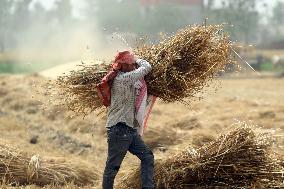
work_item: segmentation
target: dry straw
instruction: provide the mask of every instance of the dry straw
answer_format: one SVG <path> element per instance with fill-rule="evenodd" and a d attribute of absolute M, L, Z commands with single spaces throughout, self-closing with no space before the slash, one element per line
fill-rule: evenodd
<path fill-rule="evenodd" d="M 225 66 L 233 62 L 230 54 L 231 44 L 228 36 L 222 31 L 223 27 L 220 25 L 214 25 L 206 26 L 196 25 L 187 27 L 178 31 L 175 35 L 165 38 L 157 44 L 140 46 L 133 50 L 137 56 L 145 59 L 151 64 L 153 69 L 146 77 L 146 81 L 148 85 L 148 92 L 158 97 L 166 102 L 171 102 L 178 101 L 186 103 L 194 99 L 189 97 L 195 97 L 220 71 L 224 70 Z M 109 68 L 108 64 L 104 63 L 103 64 L 83 65 L 81 70 L 77 71 L 72 71 L 70 74 L 59 77 L 56 82 L 61 89 L 61 94 L 67 107 L 71 110 L 77 113 L 82 113 L 86 114 L 96 110 L 101 110 L 103 106 L 96 92 L 95 87 L 101 80 Z"/>
<path fill-rule="evenodd" d="M 36 155 L 32 156 L 28 154 L 1 142 L 0 145 L 0 173 L 2 184 L 12 184 L 12 183 L 20 185 L 31 184 L 35 184 L 40 186 L 49 185 L 61 185 L 69 183 L 72 183 L 79 186 L 86 185 L 92 185 L 98 181 L 99 176 L 99 172 L 93 169 L 86 165 L 82 162 L 78 162 L 55 159 L 44 159 Z"/>
<path fill-rule="evenodd" d="M 281 161 L 277 159 L 275 154 L 271 150 L 273 139 L 271 133 L 258 132 L 249 126 L 244 124 L 231 130 L 227 133 L 222 135 L 214 141 L 211 142 L 196 150 L 191 148 L 185 150 L 165 160 L 156 163 L 154 171 L 155 186 L 157 189 L 168 188 L 176 189 L 187 188 L 208 188 L 212 187 L 237 188 L 271 188 L 284 187 L 283 183 L 284 179 L 284 169 L 281 165 Z M 140 188 L 140 170 L 135 170 L 119 182 L 118 189 L 136 188 Z"/>
<path fill-rule="evenodd" d="M 143 139 L 146 143 L 149 148 L 153 150 L 153 149 L 161 147 L 166 147 L 164 146 L 172 145 L 176 144 L 180 142 L 180 138 L 175 130 L 171 128 L 167 128 L 165 131 L 165 128 L 161 127 L 156 127 L 154 128 L 149 128 L 151 129 L 147 130 L 147 133 L 144 137 L 143 135 Z"/>

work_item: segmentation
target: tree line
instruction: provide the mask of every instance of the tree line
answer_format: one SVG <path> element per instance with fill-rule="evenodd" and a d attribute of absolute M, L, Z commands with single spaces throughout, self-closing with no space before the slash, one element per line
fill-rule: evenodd
<path fill-rule="evenodd" d="M 189 9 L 185 9 L 184 5 L 170 4 L 158 4 L 148 7 L 142 7 L 139 1 L 125 0 L 84 0 L 85 6 L 80 19 L 72 14 L 74 8 L 69 0 L 56 0 L 53 8 L 48 10 L 39 2 L 33 2 L 33 0 L 0 0 L 0 52 L 5 52 L 18 47 L 19 43 L 29 43 L 28 39 L 32 37 L 37 38 L 37 40 L 32 40 L 34 44 L 28 44 L 36 47 L 49 40 L 52 36 L 60 34 L 64 35 L 67 30 L 71 30 L 82 26 L 82 22 L 92 30 L 98 30 L 107 35 L 117 31 L 134 33 L 138 36 L 147 35 L 154 38 L 157 37 L 159 32 L 171 33 L 175 31 L 179 28 L 196 22 L 189 18 Z M 222 5 L 218 7 L 214 6 L 215 0 L 209 0 L 207 4 L 200 9 L 200 22 L 204 22 L 205 18 L 209 18 L 206 22 L 215 24 L 226 23 L 226 29 L 231 35 L 233 40 L 237 40 L 247 43 L 261 43 L 272 40 L 283 39 L 284 9 L 284 3 L 279 1 L 273 9 L 271 16 L 260 14 L 258 6 L 265 10 L 267 5 L 256 0 L 232 0 L 222 1 Z M 30 37 L 30 33 L 36 34 Z M 267 22 L 261 21 L 266 18 Z"/>

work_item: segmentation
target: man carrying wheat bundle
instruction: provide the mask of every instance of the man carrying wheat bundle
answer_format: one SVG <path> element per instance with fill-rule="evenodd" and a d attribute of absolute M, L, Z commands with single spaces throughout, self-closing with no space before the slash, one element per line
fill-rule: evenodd
<path fill-rule="evenodd" d="M 151 71 L 151 65 L 146 61 L 141 59 L 137 59 L 130 51 L 124 51 L 117 54 L 109 72 L 98 86 L 98 91 L 99 95 L 103 101 L 103 104 L 108 107 L 107 121 L 108 151 L 108 155 L 103 177 L 103 189 L 112 189 L 113 187 L 115 177 L 125 156 L 128 151 L 138 157 L 141 161 L 141 172 L 142 188 L 154 188 L 153 181 L 154 155 L 141 138 L 143 131 L 143 127 L 145 123 L 145 101 L 147 97 L 147 92 L 146 83 L 144 80 L 144 76 Z"/>
<path fill-rule="evenodd" d="M 153 188 L 153 154 L 145 144 L 139 135 L 143 135 L 143 129 L 146 125 L 147 118 L 156 97 L 165 102 L 178 102 L 188 105 L 194 101 L 202 99 L 203 89 L 208 86 L 217 77 L 224 71 L 226 66 L 235 63 L 234 56 L 231 55 L 232 45 L 228 35 L 224 33 L 222 25 L 193 25 L 178 30 L 176 34 L 164 39 L 160 42 L 155 44 L 145 44 L 132 50 L 137 55 L 145 60 L 137 59 L 128 51 L 118 53 L 108 74 L 104 78 L 104 73 L 108 71 L 110 65 L 106 64 L 95 65 L 89 66 L 85 65 L 82 70 L 71 72 L 71 74 L 60 77 L 57 81 L 58 86 L 62 89 L 64 103 L 69 110 L 86 115 L 93 111 L 103 112 L 104 108 L 103 105 L 108 106 L 108 117 L 107 121 L 108 135 L 108 157 L 104 174 L 104 178 L 103 182 L 104 188 L 112 188 L 114 179 L 119 169 L 119 167 L 127 151 L 137 155 L 141 160 L 141 165 L 142 187 L 147 188 Z M 97 86 L 98 93 L 94 93 L 93 86 Z M 144 75 L 147 83 L 147 87 L 144 79 Z M 151 62 L 151 66 L 146 61 Z"/>

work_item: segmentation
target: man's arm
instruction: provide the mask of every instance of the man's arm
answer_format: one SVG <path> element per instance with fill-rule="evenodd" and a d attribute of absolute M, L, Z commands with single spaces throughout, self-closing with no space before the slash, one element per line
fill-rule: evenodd
<path fill-rule="evenodd" d="M 125 72 L 127 73 L 120 74 L 117 76 L 116 77 L 117 80 L 123 82 L 131 84 L 131 83 L 135 83 L 137 80 L 146 75 L 150 72 L 151 68 L 151 65 L 145 60 L 141 59 L 137 59 L 136 62 L 138 65 L 140 67 L 130 72 Z"/>

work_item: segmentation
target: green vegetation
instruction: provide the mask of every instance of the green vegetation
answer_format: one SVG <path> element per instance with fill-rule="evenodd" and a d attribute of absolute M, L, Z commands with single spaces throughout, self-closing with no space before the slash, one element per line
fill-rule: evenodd
<path fill-rule="evenodd" d="M 260 67 L 261 71 L 273 71 L 274 69 L 273 65 L 271 64 L 273 63 L 267 62 L 262 64 L 261 65 Z"/>
<path fill-rule="evenodd" d="M 284 65 L 275 66 L 270 62 L 264 62 L 266 63 L 262 63 L 260 66 L 260 71 L 265 71 L 278 72 L 282 72 L 280 73 L 284 72 Z"/>
<path fill-rule="evenodd" d="M 15 74 L 27 74 L 41 71 L 52 67 L 58 64 L 59 63 L 30 63 L 22 62 L 5 61 L 1 62 L 0 63 L 0 74 L 4 73 Z"/>
<path fill-rule="evenodd" d="M 126 0 L 122 1 L 106 0 L 88 0 L 84 1 L 80 16 L 76 17 L 72 13 L 75 7 L 71 0 L 56 0 L 51 9 L 47 9 L 40 1 L 26 0 L 1 0 L 0 5 L 0 73 L 28 73 L 41 70 L 57 64 L 51 62 L 66 62 L 81 57 L 81 50 L 86 46 L 95 51 L 98 49 L 107 49 L 110 45 L 107 39 L 115 32 L 126 34 L 132 34 L 137 37 L 146 36 L 153 42 L 158 41 L 161 33 L 171 34 L 180 28 L 192 24 L 201 24 L 207 17 L 206 24 L 216 24 L 227 23 L 225 29 L 230 35 L 232 41 L 236 41 L 241 44 L 245 43 L 254 45 L 269 44 L 273 41 L 281 41 L 284 37 L 283 29 L 284 21 L 283 11 L 284 3 L 278 0 L 269 14 L 263 13 L 263 10 L 270 10 L 268 4 L 262 1 L 252 0 L 230 0 L 224 1 L 210 0 L 203 4 L 198 4 L 190 3 L 182 4 L 177 1 L 136 1 Z M 266 63 L 261 66 L 261 70 L 270 71 L 276 71 L 280 68 L 275 68 L 270 63 Z M 24 54 L 24 58 L 8 53 L 17 51 L 28 52 L 31 54 Z M 44 64 L 39 57 L 47 60 Z M 34 60 L 29 65 L 29 60 Z M 266 23 L 261 21 L 267 19 Z"/>

